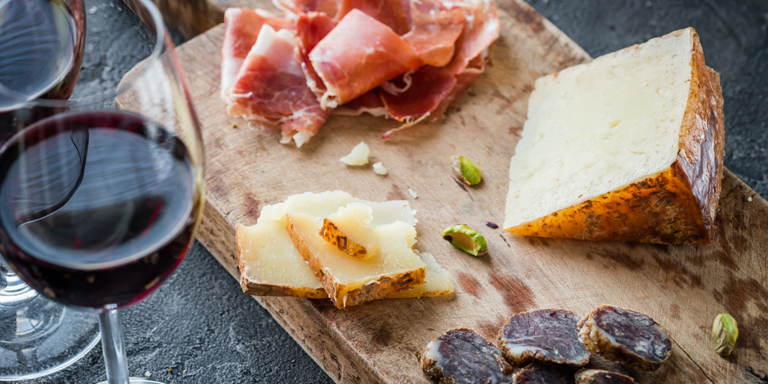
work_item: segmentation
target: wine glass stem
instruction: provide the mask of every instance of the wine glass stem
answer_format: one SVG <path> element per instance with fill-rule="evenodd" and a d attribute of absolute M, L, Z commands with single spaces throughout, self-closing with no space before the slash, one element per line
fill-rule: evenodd
<path fill-rule="evenodd" d="M 109 384 L 129 384 L 129 377 L 122 330 L 118 310 L 116 309 L 109 309 L 100 313 L 99 318 L 99 322 L 102 335 L 102 345 L 107 375 L 107 380 Z"/>

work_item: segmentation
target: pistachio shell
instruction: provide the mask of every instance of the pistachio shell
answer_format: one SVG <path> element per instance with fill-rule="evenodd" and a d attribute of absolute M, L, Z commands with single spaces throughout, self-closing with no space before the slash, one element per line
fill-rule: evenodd
<path fill-rule="evenodd" d="M 455 247 L 471 255 L 475 256 L 484 255 L 487 251 L 487 244 L 483 236 L 475 230 L 469 226 L 464 224 L 454 225 L 443 231 L 443 238 L 451 243 Z"/>
<path fill-rule="evenodd" d="M 451 160 L 452 166 L 457 176 L 461 178 L 463 182 L 469 186 L 478 185 L 482 179 L 482 174 L 478 167 L 470 160 L 462 156 L 452 156 Z"/>
<path fill-rule="evenodd" d="M 712 339 L 714 348 L 717 353 L 722 356 L 726 356 L 730 355 L 734 348 L 738 337 L 738 329 L 737 324 L 734 318 L 728 314 L 719 314 L 715 319 L 712 332 Z"/>

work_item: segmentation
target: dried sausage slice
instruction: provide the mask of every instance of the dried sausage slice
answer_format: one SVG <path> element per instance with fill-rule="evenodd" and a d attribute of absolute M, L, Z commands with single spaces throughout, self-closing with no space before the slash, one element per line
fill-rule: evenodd
<path fill-rule="evenodd" d="M 576 374 L 576 384 L 635 384 L 635 381 L 631 377 L 614 372 L 602 370 L 594 370 L 587 370 L 581 371 Z"/>
<path fill-rule="evenodd" d="M 579 321 L 579 338 L 590 351 L 610 360 L 616 361 L 645 371 L 654 371 L 671 355 L 671 343 L 667 331 L 647 315 L 633 311 L 607 305 L 603 305 L 594 310 L 584 318 Z"/>
<path fill-rule="evenodd" d="M 515 314 L 507 320 L 499 333 L 498 344 L 503 356 L 512 364 L 520 366 L 536 361 L 573 366 L 585 366 L 589 361 L 590 353 L 579 340 L 577 324 L 579 317 L 570 311 L 550 309 Z"/>
<path fill-rule="evenodd" d="M 443 383 L 468 384 L 476 383 L 499 384 L 512 384 L 512 369 L 504 359 L 496 346 L 482 338 L 473 331 L 465 328 L 459 328 L 450 330 L 435 340 L 429 343 L 421 358 L 421 368 L 430 379 Z"/>
<path fill-rule="evenodd" d="M 561 369 L 536 363 L 519 370 L 513 375 L 513 384 L 573 384 L 573 375 Z"/>

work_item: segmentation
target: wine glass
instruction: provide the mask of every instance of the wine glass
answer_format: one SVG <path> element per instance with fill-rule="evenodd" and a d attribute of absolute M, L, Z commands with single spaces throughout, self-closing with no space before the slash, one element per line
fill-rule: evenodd
<path fill-rule="evenodd" d="M 137 377 L 129 379 L 118 309 L 139 302 L 162 284 L 178 266 L 191 245 L 200 220 L 204 197 L 203 150 L 199 124 L 171 41 L 158 10 L 150 0 L 126 0 L 136 16 L 135 35 L 120 37 L 146 49 L 146 58 L 131 70 L 114 91 L 71 98 L 68 102 L 39 99 L 27 102 L 14 112 L 17 133 L 0 148 L 0 251 L 17 274 L 41 295 L 66 305 L 98 311 L 108 384 L 158 383 Z"/>
<path fill-rule="evenodd" d="M 18 117 L 28 122 L 41 117 L 46 111 L 24 107 L 25 102 L 39 98 L 65 100 L 71 95 L 80 71 L 84 48 L 85 32 L 84 4 L 82 0 L 0 0 L 0 144 L 16 132 Z M 66 308 L 41 296 L 25 283 L 0 259 L 0 381 L 12 381 L 36 378 L 65 368 L 81 358 L 99 342 L 100 334 L 96 316 Z"/>

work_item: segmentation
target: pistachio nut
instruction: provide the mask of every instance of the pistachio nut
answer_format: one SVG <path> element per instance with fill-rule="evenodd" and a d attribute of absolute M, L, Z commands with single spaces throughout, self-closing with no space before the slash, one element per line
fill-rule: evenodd
<path fill-rule="evenodd" d="M 715 351 L 721 356 L 726 356 L 730 355 L 734 348 L 738 337 L 738 328 L 735 320 L 730 314 L 718 314 L 714 321 L 712 333 L 712 340 Z"/>
<path fill-rule="evenodd" d="M 475 230 L 469 226 L 464 224 L 458 224 L 445 229 L 443 233 L 443 238 L 451 243 L 455 247 L 473 256 L 477 256 L 485 254 L 487 251 L 487 244 L 483 236 Z"/>
<path fill-rule="evenodd" d="M 452 166 L 457 176 L 466 184 L 470 186 L 476 185 L 480 183 L 482 179 L 482 173 L 474 163 L 468 159 L 462 156 L 452 156 L 451 159 Z"/>

